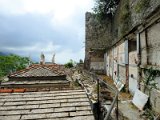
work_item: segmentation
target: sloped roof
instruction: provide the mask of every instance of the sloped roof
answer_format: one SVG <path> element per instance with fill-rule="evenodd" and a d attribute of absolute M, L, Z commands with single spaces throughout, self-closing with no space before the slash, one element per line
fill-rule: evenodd
<path fill-rule="evenodd" d="M 42 64 L 44 65 L 38 64 L 34 64 L 25 69 L 18 71 L 15 72 L 9 75 L 9 77 L 39 77 L 54 76 L 58 76 L 65 75 L 65 72 L 61 69 L 62 67 L 62 65 L 54 64 Z"/>
<path fill-rule="evenodd" d="M 93 113 L 92 113 L 90 104 L 86 94 L 84 90 L 67 90 L 63 91 L 57 91 L 39 92 L 35 92 L 15 93 L 0 93 L 0 120 L 19 120 L 32 119 L 36 120 L 40 119 L 57 120 L 94 120 Z"/>

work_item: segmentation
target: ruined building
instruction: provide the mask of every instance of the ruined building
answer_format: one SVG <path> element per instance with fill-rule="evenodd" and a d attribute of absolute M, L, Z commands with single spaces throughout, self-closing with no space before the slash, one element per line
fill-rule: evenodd
<path fill-rule="evenodd" d="M 112 17 L 107 17 L 104 21 L 100 22 L 96 19 L 94 14 L 86 12 L 86 30 L 85 53 L 85 67 L 89 70 L 97 72 L 105 73 L 113 79 L 116 86 L 120 89 L 125 85 L 126 90 L 130 92 L 133 96 L 137 88 L 142 91 L 149 96 L 150 101 L 152 106 L 152 109 L 160 114 L 160 91 L 157 89 L 160 89 L 160 79 L 159 75 L 155 75 L 154 83 L 156 83 L 157 88 L 153 86 L 153 89 L 145 89 L 146 87 L 150 88 L 149 82 L 142 82 L 148 77 L 145 73 L 145 69 L 150 69 L 158 71 L 160 70 L 160 9 L 160 0 L 148 0 L 146 3 L 146 0 L 121 0 L 118 5 L 117 9 L 115 13 Z"/>

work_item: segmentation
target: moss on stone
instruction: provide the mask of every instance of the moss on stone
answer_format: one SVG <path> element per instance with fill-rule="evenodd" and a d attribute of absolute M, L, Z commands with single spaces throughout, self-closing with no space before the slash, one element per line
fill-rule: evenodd
<path fill-rule="evenodd" d="M 135 6 L 134 8 L 136 12 L 137 13 L 141 13 L 141 12 L 146 10 L 149 6 L 150 4 L 150 0 L 139 0 Z"/>
<path fill-rule="evenodd" d="M 131 18 L 129 6 L 129 1 L 128 0 L 124 0 L 121 5 L 122 5 L 120 12 L 120 18 L 119 16 L 120 21 L 119 19 L 120 31 L 120 37 L 121 37 L 125 34 L 126 34 L 130 27 L 128 26 L 130 26 Z"/>

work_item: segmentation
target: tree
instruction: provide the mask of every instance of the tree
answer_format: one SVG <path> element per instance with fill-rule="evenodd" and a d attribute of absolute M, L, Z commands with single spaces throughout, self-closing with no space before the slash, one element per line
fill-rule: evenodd
<path fill-rule="evenodd" d="M 0 56 L 0 77 L 4 76 L 12 72 L 26 68 L 27 64 L 28 66 L 30 62 L 31 62 L 28 57 L 23 57 L 13 54 L 9 54 L 11 55 L 4 56 Z"/>
<path fill-rule="evenodd" d="M 80 64 L 83 64 L 83 60 L 81 58 L 79 61 Z"/>
<path fill-rule="evenodd" d="M 70 60 L 70 61 L 65 64 L 66 69 L 67 68 L 71 68 L 75 66 L 76 64 L 76 62 L 71 59 Z"/>
<path fill-rule="evenodd" d="M 94 13 L 96 14 L 97 18 L 101 20 L 105 18 L 107 16 L 113 15 L 114 14 L 120 0 L 95 0 L 95 4 L 93 8 Z"/>

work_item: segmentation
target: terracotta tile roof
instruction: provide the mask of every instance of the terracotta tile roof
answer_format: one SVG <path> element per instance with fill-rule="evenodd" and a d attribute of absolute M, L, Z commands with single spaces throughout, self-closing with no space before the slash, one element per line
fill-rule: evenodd
<path fill-rule="evenodd" d="M 62 69 L 62 65 L 54 64 L 44 64 L 42 65 L 38 64 L 34 64 L 25 69 L 18 71 L 15 72 L 9 75 L 9 77 L 39 77 L 54 76 L 58 76 L 65 75 L 64 69 L 63 71 Z"/>
<path fill-rule="evenodd" d="M 36 120 L 40 119 L 61 120 L 94 120 L 93 113 L 92 113 L 90 104 L 86 94 L 83 90 L 67 90 L 63 91 L 57 91 L 39 92 L 35 92 L 15 93 L 0 93 L 0 120 L 17 120 L 32 119 Z"/>

